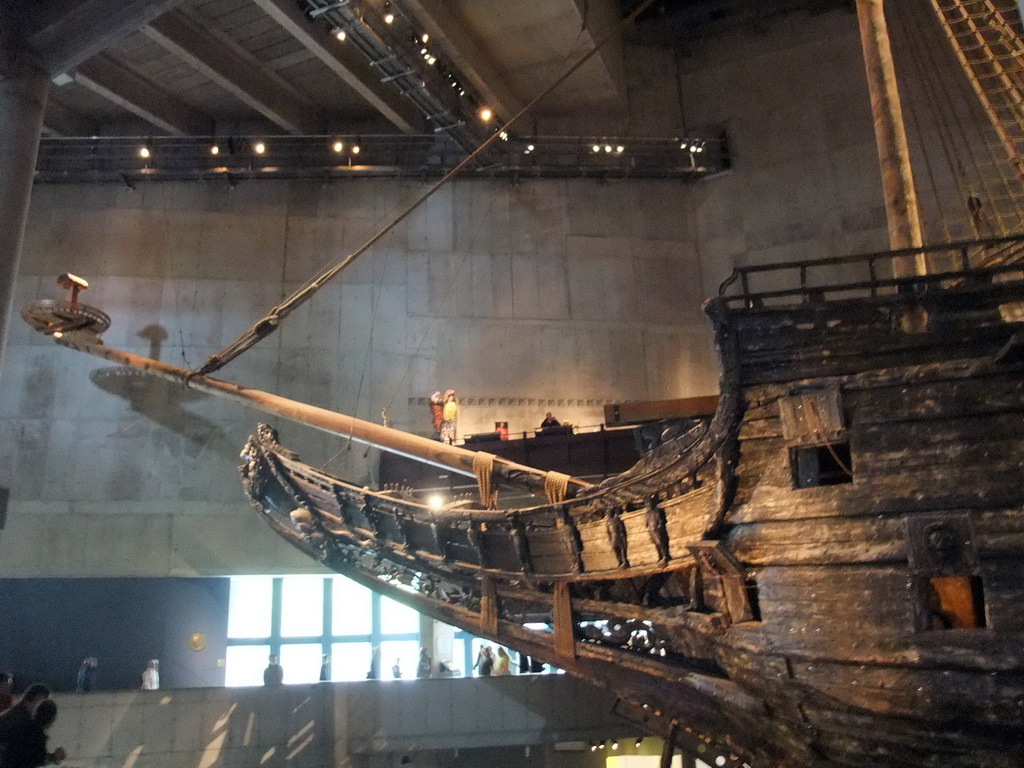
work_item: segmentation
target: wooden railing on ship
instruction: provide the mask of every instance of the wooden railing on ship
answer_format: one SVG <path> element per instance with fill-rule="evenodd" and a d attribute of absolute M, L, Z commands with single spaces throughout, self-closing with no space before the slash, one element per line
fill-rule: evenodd
<path fill-rule="evenodd" d="M 758 309 L 767 306 L 822 301 L 828 298 L 877 298 L 883 295 L 915 294 L 935 288 L 962 285 L 967 280 L 989 282 L 1001 275 L 1024 270 L 1024 234 L 997 238 L 963 241 L 923 247 L 828 258 L 736 267 L 720 287 L 719 295 L 729 305 Z M 929 268 L 929 274 L 898 278 L 892 277 L 895 260 L 911 258 L 923 253 Z M 836 277 L 837 271 L 856 271 L 856 276 L 846 280 Z M 768 283 L 769 289 L 759 290 L 755 282 Z"/>

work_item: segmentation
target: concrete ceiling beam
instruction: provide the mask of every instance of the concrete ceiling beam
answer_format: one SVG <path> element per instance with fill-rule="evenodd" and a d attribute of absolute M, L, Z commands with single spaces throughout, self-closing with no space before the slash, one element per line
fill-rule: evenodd
<path fill-rule="evenodd" d="M 96 133 L 97 126 L 90 120 L 52 98 L 55 89 L 51 84 L 51 93 L 45 108 L 42 132 L 44 136 L 55 138 L 66 138 L 92 135 Z"/>
<path fill-rule="evenodd" d="M 107 55 L 102 54 L 79 66 L 74 75 L 75 82 L 146 121 L 163 132 L 178 136 L 211 133 L 213 126 L 213 119 L 191 107 Z"/>
<path fill-rule="evenodd" d="M 351 46 L 343 45 L 329 33 L 324 25 L 312 22 L 292 0 L 254 0 L 255 4 L 329 68 L 360 97 L 402 132 L 411 134 L 422 130 L 423 118 L 415 108 L 394 88 L 380 82 L 379 76 L 371 71 L 365 58 Z"/>
<path fill-rule="evenodd" d="M 465 23 L 454 13 L 450 2 L 439 0 L 400 0 L 400 5 L 413 16 L 429 36 L 431 45 L 437 44 L 442 48 L 446 56 L 468 80 L 473 88 L 496 114 L 506 119 L 518 113 L 524 104 L 510 89 Z"/>
<path fill-rule="evenodd" d="M 179 4 L 182 0 L 42 0 L 33 7 L 26 25 L 29 31 L 29 46 L 37 54 L 51 76 L 68 72 L 122 38 L 135 31 Z"/>
<path fill-rule="evenodd" d="M 308 101 L 292 86 L 264 66 L 232 40 L 191 15 L 178 10 L 167 14 L 153 21 L 143 29 L 145 34 L 186 63 L 287 132 L 293 134 L 314 133 L 314 127 L 306 113 L 309 107 Z"/>

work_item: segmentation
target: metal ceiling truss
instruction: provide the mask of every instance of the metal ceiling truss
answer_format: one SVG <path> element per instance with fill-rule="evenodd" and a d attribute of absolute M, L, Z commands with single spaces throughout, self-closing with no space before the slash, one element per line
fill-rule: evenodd
<path fill-rule="evenodd" d="M 435 179 L 445 175 L 466 156 L 464 148 L 451 136 L 431 134 L 391 134 L 366 136 L 183 137 L 119 138 L 43 138 L 39 149 L 36 178 L 37 182 L 122 182 L 131 185 L 141 181 L 224 180 L 234 183 L 250 179 L 267 179 L 377 177 Z M 463 178 L 589 178 L 604 179 L 643 178 L 700 179 L 729 169 L 730 161 L 725 133 L 717 130 L 702 136 L 683 139 L 676 137 L 636 138 L 542 136 L 497 142 L 484 161 L 463 172 Z M 260 142 L 265 151 L 256 152 Z"/>

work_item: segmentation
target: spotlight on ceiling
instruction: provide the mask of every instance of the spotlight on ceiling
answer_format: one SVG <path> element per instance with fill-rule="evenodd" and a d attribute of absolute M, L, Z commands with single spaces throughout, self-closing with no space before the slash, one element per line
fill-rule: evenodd
<path fill-rule="evenodd" d="M 359 154 L 361 150 L 361 147 L 357 144 L 352 146 L 351 150 L 352 154 Z"/>
<path fill-rule="evenodd" d="M 617 146 L 616 147 L 616 153 L 620 154 L 624 152 L 625 147 L 623 145 L 619 145 Z"/>
<path fill-rule="evenodd" d="M 619 746 L 619 742 L 617 740 L 613 740 L 611 743 L 611 749 L 614 750 L 618 750 Z"/>
<path fill-rule="evenodd" d="M 487 122 L 491 120 L 493 116 L 493 113 L 491 109 L 487 107 L 484 107 L 479 110 L 479 116 L 482 121 Z"/>
<path fill-rule="evenodd" d="M 605 146 L 604 144 L 604 150 L 607 154 L 612 152 L 612 147 L 610 144 L 606 144 Z"/>
<path fill-rule="evenodd" d="M 421 42 L 426 43 L 429 41 L 429 34 L 425 33 L 424 32 L 421 36 Z"/>
<path fill-rule="evenodd" d="M 145 143 L 139 150 L 139 156 L 145 159 L 151 158 L 151 151 L 149 145 Z"/>
<path fill-rule="evenodd" d="M 394 22 L 395 18 L 390 2 L 384 2 L 384 8 L 385 12 L 384 19 L 385 23 L 390 25 Z"/>
<path fill-rule="evenodd" d="M 335 153 L 340 153 L 344 150 L 344 145 L 342 141 L 338 140 L 333 143 L 332 148 Z"/>
<path fill-rule="evenodd" d="M 253 146 L 253 151 L 257 154 L 261 155 L 265 153 L 266 149 L 265 143 L 261 141 L 257 141 Z"/>
<path fill-rule="evenodd" d="M 218 144 L 215 143 L 210 146 L 210 154 L 215 156 L 219 154 L 220 149 Z"/>
<path fill-rule="evenodd" d="M 592 146 L 592 151 L 595 153 L 599 153 L 601 149 L 600 145 L 596 144 Z"/>
<path fill-rule="evenodd" d="M 334 34 L 336 38 L 340 41 L 344 42 L 347 37 L 347 32 L 343 29 L 337 29 Z"/>
<path fill-rule="evenodd" d="M 428 506 L 432 509 L 438 509 L 442 508 L 444 504 L 444 500 L 442 496 L 438 495 L 431 495 L 428 500 Z"/>

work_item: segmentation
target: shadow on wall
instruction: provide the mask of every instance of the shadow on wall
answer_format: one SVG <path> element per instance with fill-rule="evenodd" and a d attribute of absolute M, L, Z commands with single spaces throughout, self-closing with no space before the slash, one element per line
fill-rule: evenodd
<path fill-rule="evenodd" d="M 234 768 L 238 766 L 259 766 L 263 768 L 325 768 L 334 765 L 334 687 L 329 685 L 234 689 L 200 689 L 112 694 L 77 694 L 58 697 L 59 716 L 49 739 L 52 746 L 65 746 L 71 763 L 78 765 L 161 766 L 197 766 L 201 768 Z"/>
<path fill-rule="evenodd" d="M 186 388 L 179 384 L 157 378 L 137 369 L 116 366 L 94 370 L 90 375 L 91 382 L 102 390 L 126 400 L 133 410 L 195 444 L 233 459 L 237 456 L 238 449 L 216 424 L 187 410 L 186 405 L 207 398 L 205 394 Z M 142 329 L 137 335 L 150 343 L 149 358 L 160 360 L 162 345 L 169 335 L 161 325 L 151 324 Z"/>

